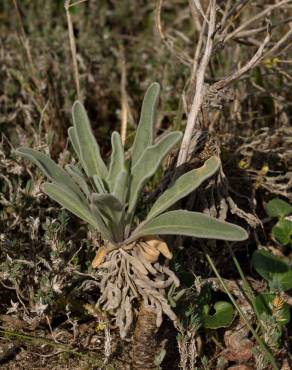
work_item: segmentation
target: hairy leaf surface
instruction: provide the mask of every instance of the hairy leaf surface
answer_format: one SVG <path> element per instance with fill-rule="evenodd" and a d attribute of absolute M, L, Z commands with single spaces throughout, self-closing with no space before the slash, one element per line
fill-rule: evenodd
<path fill-rule="evenodd" d="M 242 227 L 225 222 L 201 213 L 181 210 L 167 212 L 140 225 L 132 234 L 128 241 L 132 241 L 147 235 L 182 235 L 200 238 L 217 239 L 221 240 L 238 241 L 246 240 L 248 236 L 247 232 Z"/>
<path fill-rule="evenodd" d="M 162 194 L 157 200 L 152 207 L 147 217 L 147 220 L 151 219 L 155 217 L 163 212 L 173 205 L 179 200 L 183 198 L 188 195 L 203 183 L 207 179 L 213 175 L 219 169 L 220 163 L 220 159 L 214 156 L 209 159 L 206 162 L 202 167 L 190 171 L 178 178 L 173 185 Z"/>

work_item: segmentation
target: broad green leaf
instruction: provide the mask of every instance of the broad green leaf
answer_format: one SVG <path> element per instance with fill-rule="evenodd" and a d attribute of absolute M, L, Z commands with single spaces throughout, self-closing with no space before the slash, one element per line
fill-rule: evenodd
<path fill-rule="evenodd" d="M 131 170 L 131 180 L 130 184 L 129 205 L 128 212 L 130 219 L 132 215 L 136 206 L 137 201 L 142 189 L 146 182 L 150 177 L 154 175 L 158 168 L 164 158 L 168 153 L 181 138 L 181 132 L 173 132 L 166 135 L 154 145 L 147 148 L 140 159 L 136 164 Z"/>
<path fill-rule="evenodd" d="M 203 317 L 204 327 L 207 328 L 212 329 L 216 329 L 230 326 L 231 323 L 233 319 L 234 313 L 233 307 L 230 303 L 222 301 L 221 301 L 214 303 L 214 308 L 215 312 L 216 313 L 212 314 L 209 313 L 210 309 L 209 305 L 205 305 L 203 309 Z"/>
<path fill-rule="evenodd" d="M 148 89 L 143 100 L 140 119 L 136 132 L 136 134 L 132 149 L 132 168 L 139 161 L 143 153 L 147 148 L 149 146 L 153 144 L 154 127 L 155 119 L 155 113 L 159 95 L 160 87 L 158 83 L 152 83 Z"/>
<path fill-rule="evenodd" d="M 279 218 L 284 217 L 292 213 L 292 205 L 282 199 L 276 198 L 268 202 L 266 206 L 266 210 L 267 214 L 271 217 L 277 217 Z"/>
<path fill-rule="evenodd" d="M 47 178 L 53 182 L 61 185 L 70 189 L 75 193 L 77 193 L 80 198 L 84 200 L 84 195 L 66 171 L 60 167 L 50 158 L 46 155 L 42 153 L 32 149 L 28 148 L 20 148 L 16 150 L 16 153 L 22 156 L 37 165 Z"/>
<path fill-rule="evenodd" d="M 133 241 L 143 236 L 152 235 L 182 235 L 199 238 L 215 239 L 233 241 L 242 241 L 248 239 L 248 233 L 242 228 L 236 225 L 219 220 L 201 213 L 193 212 L 182 210 L 175 211 L 170 211 L 156 217 L 156 218 L 146 221 L 139 226 L 134 231 L 127 242 Z"/>
<path fill-rule="evenodd" d="M 147 217 L 147 220 L 151 219 L 155 217 L 163 212 L 173 205 L 179 200 L 183 198 L 188 195 L 203 183 L 207 179 L 215 173 L 219 169 L 220 165 L 220 159 L 214 156 L 209 159 L 206 162 L 203 166 L 197 169 L 192 170 L 178 178 L 173 185 L 162 194 L 157 200 L 152 207 Z"/>
<path fill-rule="evenodd" d="M 115 241 L 122 241 L 123 237 L 124 225 L 123 218 L 124 212 L 124 207 L 116 197 L 111 194 L 99 194 L 93 193 L 91 197 L 92 202 L 97 208 L 108 226 L 111 230 L 114 237 Z"/>
<path fill-rule="evenodd" d="M 106 180 L 109 185 L 109 188 L 111 192 L 113 192 L 120 173 L 125 170 L 125 162 L 123 145 L 122 144 L 120 134 L 117 132 L 113 132 L 111 140 L 112 144 L 112 151 L 109 170 L 109 173 Z"/>
<path fill-rule="evenodd" d="M 66 187 L 65 186 L 53 183 L 44 183 L 42 186 L 42 190 L 51 198 L 57 202 L 62 206 L 67 209 L 75 215 L 85 221 L 92 225 L 94 228 L 98 229 L 98 224 L 95 218 L 91 212 L 88 204 L 80 201 L 77 196 Z"/>
<path fill-rule="evenodd" d="M 290 244 L 292 247 L 292 221 L 291 221 L 287 219 L 280 219 L 272 229 L 272 233 L 276 240 L 282 244 L 285 245 Z"/>
<path fill-rule="evenodd" d="M 66 170 L 75 182 L 80 188 L 87 197 L 89 197 L 90 193 L 90 190 L 87 184 L 86 180 L 83 175 L 81 171 L 74 165 L 67 164 L 65 167 Z"/>
<path fill-rule="evenodd" d="M 87 114 L 82 104 L 78 101 L 76 101 L 73 106 L 72 114 L 73 116 L 74 127 L 76 131 L 76 134 L 80 151 L 80 158 L 82 163 L 85 167 L 84 169 L 88 176 L 98 175 L 102 178 L 106 178 L 108 171 L 101 157 L 99 147 L 92 132 Z"/>
<path fill-rule="evenodd" d="M 262 314 L 267 314 L 274 317 L 279 325 L 283 326 L 289 323 L 290 319 L 290 308 L 288 304 L 287 303 L 283 303 L 282 307 L 278 306 L 275 302 L 276 296 L 275 294 L 265 293 L 267 294 L 260 294 L 255 298 L 254 303 L 260 316 L 264 315 Z"/>
<path fill-rule="evenodd" d="M 71 143 L 76 154 L 79 160 L 80 158 L 80 150 L 77 136 L 75 127 L 70 127 L 68 130 L 68 135 Z"/>
<path fill-rule="evenodd" d="M 125 205 L 127 194 L 128 188 L 128 184 L 129 178 L 128 173 L 125 169 L 124 171 L 120 172 L 115 183 L 113 194 L 123 205 Z"/>
<path fill-rule="evenodd" d="M 270 283 L 268 284 L 275 289 L 279 289 L 284 291 L 292 289 L 292 270 L 290 266 L 279 257 L 273 255 L 267 251 L 263 250 L 257 250 L 253 253 L 252 260 L 252 264 L 257 273 Z"/>

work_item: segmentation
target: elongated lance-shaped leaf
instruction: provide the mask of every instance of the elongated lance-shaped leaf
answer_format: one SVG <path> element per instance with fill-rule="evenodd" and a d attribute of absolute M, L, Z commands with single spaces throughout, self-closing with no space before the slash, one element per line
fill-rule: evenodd
<path fill-rule="evenodd" d="M 108 223 L 106 219 L 103 216 L 97 206 L 93 203 L 91 203 L 90 206 L 91 211 L 97 221 L 98 225 L 98 229 L 101 234 L 103 237 L 105 239 L 109 241 L 113 244 L 116 245 L 115 239 L 112 230 L 112 228 L 109 228 L 108 225 L 109 223 L 111 226 L 111 222 Z"/>
<path fill-rule="evenodd" d="M 94 175 L 92 179 L 93 179 L 93 182 L 95 187 L 98 192 L 102 194 L 104 193 L 108 193 L 108 192 L 105 186 L 104 182 L 99 176 L 95 175 Z"/>
<path fill-rule="evenodd" d="M 95 229 L 99 230 L 99 225 L 92 213 L 87 202 L 81 202 L 71 190 L 64 186 L 59 184 L 45 182 L 42 186 L 42 190 L 51 198 L 57 202 L 62 206 L 78 217 L 92 225 Z"/>
<path fill-rule="evenodd" d="M 129 178 L 128 172 L 125 169 L 118 174 L 115 184 L 113 192 L 113 194 L 124 206 L 125 204 L 127 195 Z"/>
<path fill-rule="evenodd" d="M 20 148 L 16 150 L 17 155 L 18 154 L 29 160 L 38 166 L 38 167 L 44 174 L 48 179 L 55 183 L 57 183 L 65 187 L 70 189 L 79 196 L 82 200 L 85 199 L 83 194 L 78 186 L 69 175 L 65 170 L 60 167 L 50 158 L 46 155 L 42 153 L 32 149 L 28 148 Z"/>
<path fill-rule="evenodd" d="M 147 148 L 140 159 L 136 164 L 131 170 L 131 180 L 130 187 L 129 202 L 128 213 L 129 219 L 131 219 L 136 206 L 137 201 L 142 189 L 146 182 L 157 170 L 163 159 L 172 148 L 177 144 L 181 137 L 181 132 L 173 132 L 166 135 L 154 145 Z"/>
<path fill-rule="evenodd" d="M 135 166 L 148 146 L 153 145 L 154 126 L 155 120 L 155 113 L 160 91 L 160 87 L 158 83 L 152 83 L 148 89 L 143 100 L 140 119 L 136 132 L 136 134 L 132 149 L 132 153 L 131 157 L 132 159 L 132 167 Z"/>
<path fill-rule="evenodd" d="M 70 127 L 68 130 L 68 134 L 70 141 L 77 156 L 80 161 L 80 149 L 79 145 L 76 131 L 75 127 Z"/>
<path fill-rule="evenodd" d="M 73 116 L 74 127 L 76 131 L 77 138 L 80 151 L 80 158 L 85 171 L 89 177 L 96 175 L 101 176 L 99 177 L 104 178 L 107 176 L 108 172 L 107 168 L 101 157 L 99 147 L 92 132 L 87 114 L 82 104 L 78 101 L 76 101 L 73 106 L 72 114 Z"/>
<path fill-rule="evenodd" d="M 124 214 L 124 207 L 116 197 L 111 194 L 99 194 L 93 193 L 91 197 L 92 202 L 97 208 L 108 226 L 112 231 L 115 241 L 119 242 L 123 240 L 124 222 L 123 218 Z"/>
<path fill-rule="evenodd" d="M 120 135 L 118 132 L 113 132 L 111 139 L 112 147 L 112 151 L 109 170 L 109 173 L 106 180 L 109 185 L 109 188 L 112 193 L 113 191 L 117 181 L 118 176 L 121 172 L 125 170 L 125 164 L 124 151 Z"/>
<path fill-rule="evenodd" d="M 126 242 L 127 243 L 131 242 L 141 237 L 149 235 L 183 235 L 192 237 L 233 241 L 242 241 L 248 238 L 247 232 L 242 228 L 236 225 L 222 221 L 201 213 L 182 210 L 178 210 L 176 211 L 171 211 L 167 212 L 141 224 L 132 234 Z"/>
<path fill-rule="evenodd" d="M 205 162 L 205 163 L 202 167 L 190 171 L 178 178 L 173 185 L 162 194 L 157 200 L 152 207 L 146 219 L 149 220 L 155 217 L 163 212 L 173 205 L 179 200 L 188 195 L 197 188 L 207 179 L 217 172 L 220 166 L 220 158 L 213 156 Z"/>
<path fill-rule="evenodd" d="M 90 190 L 82 173 L 75 165 L 69 164 L 65 166 L 65 168 L 66 170 L 75 182 L 80 188 L 83 192 L 86 197 L 89 197 L 90 193 Z"/>
<path fill-rule="evenodd" d="M 161 139 L 154 145 L 147 148 L 140 159 L 136 164 L 131 170 L 130 189 L 129 193 L 128 220 L 128 224 L 130 224 L 135 210 L 136 204 L 140 195 L 141 191 L 143 187 L 147 181 L 157 170 L 163 159 L 172 148 L 179 140 L 181 137 L 181 133 L 177 132 L 173 132 L 166 135 Z"/>

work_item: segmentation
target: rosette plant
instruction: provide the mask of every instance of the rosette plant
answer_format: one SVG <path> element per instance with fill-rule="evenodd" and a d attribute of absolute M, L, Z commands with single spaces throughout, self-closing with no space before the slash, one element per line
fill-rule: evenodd
<path fill-rule="evenodd" d="M 173 180 L 167 190 L 159 196 L 150 209 L 144 220 L 137 220 L 136 208 L 146 182 L 155 174 L 164 158 L 180 141 L 182 134 L 177 131 L 168 133 L 155 140 L 154 135 L 155 112 L 160 88 L 156 82 L 148 88 L 143 101 L 140 120 L 137 128 L 134 142 L 130 152 L 130 158 L 126 160 L 123 146 L 118 132 L 113 132 L 111 138 L 112 150 L 109 163 L 101 157 L 99 146 L 92 132 L 87 114 L 82 104 L 78 101 L 73 104 L 73 126 L 67 132 L 77 158 L 77 164 L 67 164 L 64 169 L 60 167 L 44 154 L 29 148 L 18 148 L 17 153 L 37 165 L 48 179 L 42 186 L 42 191 L 62 206 L 92 226 L 101 236 L 104 242 L 100 247 L 92 264 L 102 272 L 102 279 L 100 285 L 101 295 L 97 303 L 98 307 L 113 316 L 120 330 L 121 338 L 126 336 L 133 322 L 133 318 L 140 303 L 156 313 L 156 325 L 161 325 L 163 312 L 175 321 L 176 317 L 166 298 L 166 289 L 172 285 L 178 286 L 179 282 L 175 275 L 163 262 L 172 256 L 167 244 L 160 239 L 160 235 L 184 235 L 189 237 L 239 241 L 247 238 L 247 232 L 239 226 L 218 220 L 201 213 L 182 210 L 172 210 L 178 201 L 192 192 L 220 168 L 220 159 L 216 157 L 209 158 L 202 167 L 192 170 Z"/>

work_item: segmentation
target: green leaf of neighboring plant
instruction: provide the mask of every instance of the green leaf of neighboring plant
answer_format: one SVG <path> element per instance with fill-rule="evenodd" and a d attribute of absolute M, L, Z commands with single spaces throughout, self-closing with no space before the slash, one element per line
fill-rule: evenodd
<path fill-rule="evenodd" d="M 147 148 L 140 159 L 136 164 L 131 170 L 131 178 L 129 200 L 129 205 L 128 212 L 130 219 L 134 211 L 137 201 L 142 189 L 146 182 L 157 170 L 161 162 L 170 150 L 177 144 L 181 137 L 181 132 L 173 132 L 166 135 L 154 145 Z"/>
<path fill-rule="evenodd" d="M 276 296 L 277 295 L 268 293 L 266 294 L 261 294 L 255 297 L 254 303 L 260 316 L 264 313 L 269 314 L 267 315 L 272 316 L 276 319 L 277 323 L 283 326 L 289 323 L 290 319 L 290 308 L 288 304 L 287 303 L 283 303 L 282 308 L 281 306 L 277 307 L 278 306 L 274 303 L 275 301 Z"/>
<path fill-rule="evenodd" d="M 282 199 L 276 198 L 268 202 L 266 206 L 266 210 L 267 214 L 271 217 L 277 217 L 279 218 L 284 217 L 292 213 L 292 205 Z"/>
<path fill-rule="evenodd" d="M 147 217 L 147 220 L 151 219 L 156 216 L 160 214 L 174 204 L 179 200 L 188 195 L 193 191 L 199 186 L 208 178 L 214 174 L 220 167 L 220 159 L 214 156 L 209 159 L 206 162 L 202 167 L 190 171 L 178 178 L 173 185 L 162 194 L 157 200 L 152 207 Z"/>
<path fill-rule="evenodd" d="M 291 244 L 292 246 L 292 221 L 285 219 L 280 219 L 277 223 L 272 229 L 272 233 L 276 240 L 282 244 L 284 245 Z"/>
<path fill-rule="evenodd" d="M 90 206 L 83 202 L 82 203 L 74 193 L 70 191 L 70 189 L 61 185 L 53 183 L 44 183 L 42 186 L 42 190 L 50 197 L 75 215 L 85 221 L 92 225 L 94 228 L 98 229 L 98 225 L 94 217 L 91 212 L 89 207 Z"/>
<path fill-rule="evenodd" d="M 106 180 L 109 185 L 109 188 L 112 193 L 113 191 L 118 179 L 119 174 L 124 171 L 125 171 L 125 162 L 123 145 L 122 144 L 120 134 L 117 132 L 113 132 L 111 140 L 112 146 L 112 151 L 109 172 Z"/>
<path fill-rule="evenodd" d="M 252 260 L 252 264 L 254 268 L 264 279 L 268 281 L 270 285 L 275 289 L 279 289 L 284 291 L 292 289 L 292 270 L 290 266 L 279 257 L 277 257 L 268 252 L 264 250 L 258 250 L 253 253 Z"/>
<path fill-rule="evenodd" d="M 76 131 L 77 138 L 80 151 L 80 156 L 82 163 L 85 167 L 84 169 L 88 176 L 98 175 L 102 178 L 106 178 L 108 171 L 101 157 L 99 147 L 92 132 L 87 114 L 82 104 L 78 101 L 76 101 L 73 106 L 72 113 L 73 117 L 74 127 Z"/>
<path fill-rule="evenodd" d="M 216 329 L 224 327 L 228 327 L 231 323 L 233 319 L 234 311 L 232 304 L 222 301 L 220 301 L 215 303 L 214 307 L 215 311 L 215 313 L 211 315 L 209 313 L 210 309 L 209 305 L 205 305 L 203 311 L 203 317 L 204 327 L 207 328 L 212 329 Z"/>
<path fill-rule="evenodd" d="M 82 173 L 76 166 L 67 164 L 65 167 L 66 170 L 83 192 L 87 197 L 90 195 L 90 191 L 85 179 Z"/>
<path fill-rule="evenodd" d="M 34 163 L 44 174 L 47 178 L 53 182 L 61 185 L 72 190 L 75 193 L 83 200 L 84 196 L 80 189 L 75 183 L 67 172 L 56 164 L 53 160 L 46 155 L 42 153 L 32 149 L 28 148 L 20 148 L 16 150 L 16 153 L 20 155 Z"/>
<path fill-rule="evenodd" d="M 242 228 L 236 225 L 231 224 L 206 215 L 201 213 L 193 212 L 182 210 L 175 211 L 170 211 L 158 216 L 155 218 L 145 222 L 136 228 L 129 239 L 129 241 L 133 241 L 143 236 L 152 235 L 184 235 L 199 238 L 217 239 L 221 240 L 238 241 L 246 240 L 248 237 L 248 233 Z"/>
<path fill-rule="evenodd" d="M 143 100 L 140 119 L 136 132 L 135 138 L 132 149 L 132 167 L 135 166 L 140 159 L 143 153 L 147 148 L 149 146 L 153 144 L 155 112 L 160 90 L 160 87 L 158 83 L 152 83 L 148 89 L 145 95 Z"/>

